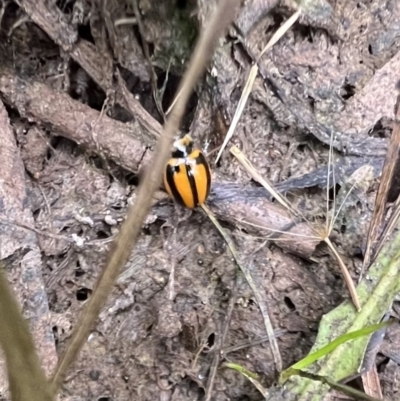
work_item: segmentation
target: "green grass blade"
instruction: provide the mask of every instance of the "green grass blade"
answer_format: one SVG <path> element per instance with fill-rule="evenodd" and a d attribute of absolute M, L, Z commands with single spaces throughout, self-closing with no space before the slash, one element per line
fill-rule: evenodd
<path fill-rule="evenodd" d="M 234 363 L 229 362 L 225 362 L 222 366 L 235 370 L 244 376 L 250 381 L 252 382 L 252 383 L 264 397 L 265 398 L 267 397 L 268 393 L 267 388 L 266 390 L 258 380 L 259 376 L 255 373 L 248 370 L 242 366 Z"/>
<path fill-rule="evenodd" d="M 391 324 L 393 322 L 389 321 L 375 324 L 353 332 L 347 333 L 337 338 L 329 343 L 325 346 L 311 354 L 310 354 L 289 368 L 282 372 L 279 382 L 282 383 L 284 382 L 291 376 L 298 373 L 298 371 L 306 368 L 319 359 L 320 359 L 330 353 L 334 350 L 340 345 L 352 340 L 365 336 L 369 335 L 378 330 Z"/>

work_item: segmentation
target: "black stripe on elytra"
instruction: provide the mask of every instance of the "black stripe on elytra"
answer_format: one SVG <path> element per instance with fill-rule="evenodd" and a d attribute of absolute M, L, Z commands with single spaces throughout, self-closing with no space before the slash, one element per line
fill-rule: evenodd
<path fill-rule="evenodd" d="M 172 151 L 172 158 L 176 158 L 180 159 L 181 158 L 186 158 L 191 152 L 192 154 L 193 145 L 191 141 L 189 144 L 187 144 L 184 150 L 176 148 Z"/>
<path fill-rule="evenodd" d="M 174 149 L 172 153 L 172 158 L 178 159 L 185 158 L 187 155 L 187 153 L 183 151 L 178 149 Z"/>
<path fill-rule="evenodd" d="M 169 165 L 167 167 L 166 176 L 167 182 L 169 186 L 172 193 L 173 197 L 177 203 L 183 206 L 185 206 L 185 204 L 176 186 L 174 179 L 175 174 L 179 174 L 180 168 L 179 164 L 175 166 Z"/>
<path fill-rule="evenodd" d="M 204 165 L 207 177 L 207 184 L 206 199 L 208 196 L 210 191 L 211 181 L 210 169 L 208 165 L 207 161 L 203 153 L 200 152 L 198 156 L 196 157 L 195 162 L 196 160 L 196 165 Z"/>
<path fill-rule="evenodd" d="M 199 202 L 198 195 L 195 178 L 193 174 L 192 166 L 190 164 L 186 164 L 187 176 L 190 185 L 191 191 L 193 198 L 194 206 L 197 206 Z"/>

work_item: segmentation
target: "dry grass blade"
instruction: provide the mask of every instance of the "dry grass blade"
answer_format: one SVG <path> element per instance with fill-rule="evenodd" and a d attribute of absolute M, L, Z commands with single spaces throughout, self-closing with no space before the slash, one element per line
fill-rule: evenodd
<path fill-rule="evenodd" d="M 10 288 L 4 273 L 4 266 L 0 265 L 0 342 L 3 349 L 6 361 L 10 390 L 13 401 L 49 401 L 53 399 L 50 388 L 35 351 L 35 346 L 26 321 L 20 312 L 17 301 Z"/>
<path fill-rule="evenodd" d="M 165 113 L 166 116 L 168 116 L 175 105 L 177 101 L 180 96 L 180 92 L 178 91 L 174 99 L 171 104 L 168 108 Z"/>
<path fill-rule="evenodd" d="M 357 181 L 354 181 L 354 182 L 346 194 L 345 198 L 343 199 L 342 203 L 336 212 L 335 211 L 335 207 L 333 210 L 333 217 L 330 222 L 330 223 L 326 232 L 329 233 L 333 230 L 333 227 L 342 209 L 348 198 L 356 186 L 357 185 Z M 335 194 L 334 196 L 334 203 L 335 201 Z M 336 192 L 334 191 L 333 191 L 334 193 Z"/>
<path fill-rule="evenodd" d="M 333 149 L 333 135 L 332 133 L 331 137 L 329 153 L 328 160 L 327 186 L 326 189 L 326 209 L 328 212 L 329 208 L 329 200 L 330 180 L 330 176 L 332 163 Z M 333 214 L 332 212 L 333 217 L 330 221 L 328 216 L 326 222 L 326 233 L 330 233 L 333 228 L 335 217 L 336 198 L 335 198 L 333 204 Z M 335 186 L 335 179 L 333 175 L 333 183 Z M 336 196 L 336 191 L 333 191 L 334 195 L 335 196 Z M 331 173 L 334 174 L 334 168 Z"/>
<path fill-rule="evenodd" d="M 388 222 L 385 227 L 383 231 L 380 239 L 376 246 L 375 250 L 374 255 L 371 262 L 374 262 L 377 256 L 380 252 L 381 251 L 386 240 L 396 227 L 399 219 L 400 217 L 400 194 L 393 206 L 393 210 Z"/>
<path fill-rule="evenodd" d="M 311 236 L 303 234 L 292 232 L 272 228 L 258 224 L 253 223 L 251 222 L 243 221 L 243 219 L 234 219 L 237 223 L 246 225 L 257 228 L 272 233 L 267 239 L 274 239 L 279 238 L 280 242 L 282 240 L 281 236 L 290 234 L 290 238 L 284 238 L 284 240 L 293 241 L 305 239 L 310 239 L 315 240 L 321 242 L 321 236 Z M 253 238 L 265 239 L 265 236 L 259 237 L 252 235 Z M 293 226 L 291 224 L 289 228 Z"/>
<path fill-rule="evenodd" d="M 261 176 L 248 159 L 236 146 L 232 146 L 230 151 L 237 159 L 251 176 L 251 177 L 265 188 L 278 202 L 295 216 L 301 217 L 304 221 L 308 222 L 304 215 L 300 211 L 293 208 L 273 187 L 266 179 Z M 319 239 L 321 238 L 320 233 L 313 229 L 316 233 Z"/>
<path fill-rule="evenodd" d="M 137 21 L 135 17 L 129 17 L 131 18 L 126 17 L 128 18 L 122 18 L 115 21 L 114 26 L 117 27 L 123 25 L 133 25 L 137 24 Z"/>
<path fill-rule="evenodd" d="M 258 72 L 258 67 L 255 63 L 251 68 L 250 72 L 242 93 L 236 110 L 231 124 L 220 149 L 215 160 L 215 164 L 217 164 L 219 159 L 227 144 L 232 137 L 240 118 L 245 107 L 249 96 L 251 92 L 254 82 Z"/>
<path fill-rule="evenodd" d="M 376 365 L 374 365 L 372 369 L 373 370 L 368 371 L 364 374 L 362 375 L 362 379 L 365 393 L 370 396 L 382 400 L 383 396 L 379 378 L 379 375 L 377 371 Z"/>
<path fill-rule="evenodd" d="M 258 58 L 257 63 L 265 53 L 267 51 L 275 45 L 279 40 L 291 27 L 297 20 L 299 17 L 301 13 L 301 9 L 300 8 L 277 30 L 268 43 L 262 51 Z"/>
<path fill-rule="evenodd" d="M 143 179 L 139 185 L 136 203 L 130 207 L 126 220 L 122 225 L 119 233 L 111 248 L 105 267 L 98 280 L 93 294 L 87 304 L 81 319 L 76 325 L 70 342 L 65 352 L 60 359 L 53 379 L 54 391 L 57 392 L 66 374 L 67 370 L 75 359 L 87 338 L 90 330 L 97 318 L 117 278 L 121 268 L 127 261 L 139 234 L 145 217 L 148 212 L 153 194 L 160 184 L 163 170 L 167 161 L 174 136 L 178 128 L 188 99 L 196 82 L 205 68 L 206 63 L 213 51 L 219 38 L 224 32 L 233 19 L 239 4 L 239 0 L 221 0 L 206 29 L 202 32 L 187 70 L 182 80 L 179 88 L 181 94 L 166 123 L 164 133 L 160 138 L 152 159 L 151 168 L 146 169 Z"/>
<path fill-rule="evenodd" d="M 395 120 L 393 130 L 388 149 L 376 198 L 374 212 L 371 221 L 368 234 L 362 274 L 365 268 L 369 263 L 371 259 L 371 252 L 377 237 L 379 227 L 380 227 L 383 219 L 386 206 L 387 197 L 391 182 L 392 182 L 393 174 L 399 154 L 400 144 L 400 116 L 399 107 L 400 97 L 399 95 L 395 108 Z"/>
<path fill-rule="evenodd" d="M 379 399 L 383 399 L 383 395 L 379 375 L 377 369 L 377 355 L 381 348 L 382 343 L 387 333 L 387 326 L 377 331 L 374 332 L 371 337 L 366 348 L 360 370 L 362 371 L 361 378 L 365 393 Z M 391 314 L 388 311 L 383 318 L 381 322 L 387 322 L 390 318 Z"/>
<path fill-rule="evenodd" d="M 207 207 L 204 204 L 202 207 L 210 219 L 221 234 L 226 242 L 237 264 L 241 270 L 254 294 L 262 315 L 272 351 L 276 368 L 279 373 L 282 369 L 282 361 L 278 345 L 273 328 L 269 315 L 267 306 L 256 285 L 248 269 L 240 261 L 239 255 L 237 253 L 234 244 Z"/>
<path fill-rule="evenodd" d="M 252 178 L 263 186 L 279 203 L 295 215 L 298 214 L 285 200 L 273 187 L 267 180 L 262 177 L 252 165 L 251 163 L 241 150 L 235 146 L 232 146 L 230 151 L 237 159 L 251 176 Z"/>
<path fill-rule="evenodd" d="M 265 180 L 257 171 L 243 153 L 234 145 L 230 150 L 231 152 L 239 161 L 249 173 L 253 179 L 260 183 L 278 202 L 296 216 L 301 217 L 305 222 L 307 220 L 300 211 L 296 210 L 274 189 L 272 185 Z M 348 270 L 339 254 L 329 238 L 330 233 L 333 227 L 334 219 L 332 221 L 327 223 L 328 230 L 320 230 L 312 228 L 316 235 L 313 239 L 317 237 L 320 241 L 324 241 L 332 252 L 334 256 L 339 264 L 342 274 L 348 288 L 352 300 L 358 311 L 360 311 L 361 307 L 357 294 L 355 286 Z M 339 212 L 342 208 L 339 208 Z"/>
<path fill-rule="evenodd" d="M 223 143 L 216 157 L 215 164 L 217 163 L 234 132 L 242 114 L 247 102 L 249 96 L 251 92 L 254 82 L 258 72 L 258 67 L 257 63 L 265 53 L 267 51 L 273 47 L 278 41 L 290 28 L 300 16 L 301 11 L 300 9 L 295 13 L 278 29 L 264 48 L 260 54 L 256 62 L 251 69 L 245 85 L 231 124 L 225 138 Z"/>
<path fill-rule="evenodd" d="M 342 275 L 348 288 L 353 303 L 359 312 L 361 309 L 361 305 L 357 293 L 356 288 L 349 272 L 340 255 L 328 237 L 324 237 L 324 241 L 330 249 L 335 257 L 340 267 Z"/>
<path fill-rule="evenodd" d="M 367 266 L 371 257 L 371 251 L 374 240 L 373 234 L 375 237 L 380 222 L 383 218 L 384 205 L 380 207 L 381 217 L 376 217 L 376 222 L 373 227 L 372 227 L 376 211 L 380 204 L 378 198 L 382 186 L 382 193 L 381 198 L 386 199 L 393 176 L 393 172 L 399 156 L 400 146 L 400 112 L 399 108 L 400 102 L 400 96 L 398 96 L 395 108 L 395 117 L 391 139 L 384 167 L 382 174 L 382 178 L 379 187 L 375 205 L 375 209 L 373 219 L 371 223 L 368 239 L 363 268 Z M 396 226 L 400 215 L 400 194 L 393 206 L 393 211 L 386 225 L 385 226 L 372 256 L 372 261 L 374 260 L 381 250 L 385 241 Z"/>
<path fill-rule="evenodd" d="M 361 306 L 354 283 L 348 270 L 340 255 L 332 243 L 329 237 L 333 229 L 335 222 L 339 215 L 344 204 L 356 185 L 356 180 L 348 191 L 343 201 L 336 212 L 336 190 L 333 191 L 334 196 L 333 203 L 332 218 L 327 217 L 326 222 L 326 227 L 325 232 L 321 232 L 321 238 L 327 245 L 336 259 L 340 267 L 342 275 L 349 291 L 351 298 L 358 311 L 361 311 Z M 332 134 L 331 136 L 328 163 L 328 172 L 326 193 L 327 211 L 327 216 L 329 216 L 329 199 L 330 179 L 331 165 L 332 167 L 333 145 L 334 138 Z M 335 169 L 332 169 L 333 187 L 336 184 L 334 175 Z"/>

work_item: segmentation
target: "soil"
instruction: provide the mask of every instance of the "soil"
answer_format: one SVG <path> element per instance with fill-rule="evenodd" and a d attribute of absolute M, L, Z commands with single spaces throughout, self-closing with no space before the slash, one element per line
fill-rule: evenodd
<path fill-rule="evenodd" d="M 41 308 L 30 309 L 30 317 L 40 309 L 48 331 L 35 336 L 40 356 L 44 358 L 54 344 L 58 356 L 64 351 L 73 328 L 89 297 L 129 204 L 135 199 L 142 161 L 146 160 L 157 139 L 154 134 L 164 122 L 158 108 L 169 109 L 199 33 L 214 9 L 216 1 L 139 1 L 141 30 L 130 0 L 95 2 L 84 0 L 60 0 L 52 4 L 22 0 L 2 2 L 0 33 L 0 97 L 5 106 L 15 142 L 0 179 L 10 170 L 26 195 L 8 193 L 19 205 L 0 207 L 1 258 L 6 261 L 12 282 L 17 283 L 25 249 L 38 249 L 36 271 L 43 293 Z M 329 194 L 331 210 L 334 191 L 340 203 L 352 177 L 360 183 L 344 204 L 331 236 L 356 282 L 359 277 L 367 232 L 391 127 L 395 100 L 400 42 L 400 4 L 395 0 L 323 0 L 309 3 L 300 19 L 259 62 L 260 71 L 233 137 L 213 172 L 213 188 L 208 205 L 222 221 L 267 305 L 285 369 L 306 355 L 313 344 L 321 317 L 349 297 L 336 261 L 322 244 L 304 239 L 304 246 L 266 240 L 266 233 L 239 222 L 257 208 L 250 222 L 262 217 L 269 197 L 228 152 L 231 144 L 239 147 L 262 176 L 268 179 L 315 224 L 325 222 L 329 149 L 333 132 L 334 186 L 331 174 Z M 136 246 L 83 349 L 64 383 L 62 398 L 73 400 L 204 400 L 232 296 L 234 305 L 223 349 L 225 354 L 216 372 L 211 400 L 254 401 L 264 399 L 251 382 L 238 373 L 222 366 L 224 359 L 259 374 L 263 386 L 270 387 L 277 376 L 262 317 L 251 289 L 238 270 L 222 237 L 201 210 L 185 211 L 174 205 L 160 188 Z M 188 131 L 213 163 L 233 117 L 254 58 L 258 56 L 278 27 L 296 11 L 291 1 L 247 1 L 228 34 L 221 43 L 189 102 L 181 130 Z M 376 361 L 385 398 L 400 397 L 398 356 L 388 344 L 398 342 L 400 327 L 393 327 Z M 144 114 L 144 123 L 118 95 L 118 73 Z M 147 51 L 158 83 L 158 104 L 154 98 Z M 366 165 L 371 166 L 361 178 L 355 178 Z M 58 357 L 46 364 L 49 374 Z M 12 170 L 21 160 L 24 168 Z M 72 117 L 80 123 L 70 127 Z"/>

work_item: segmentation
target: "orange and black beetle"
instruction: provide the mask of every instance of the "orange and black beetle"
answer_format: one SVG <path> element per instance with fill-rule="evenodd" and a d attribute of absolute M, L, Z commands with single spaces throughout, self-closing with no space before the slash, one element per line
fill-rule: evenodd
<path fill-rule="evenodd" d="M 164 185 L 167 192 L 177 203 L 192 209 L 193 208 L 204 203 L 209 195 L 211 183 L 211 175 L 208 163 L 202 151 L 198 149 L 193 149 L 193 141 L 189 135 L 188 134 L 174 142 L 174 149 L 172 153 L 172 157 L 168 162 L 164 174 Z"/>

